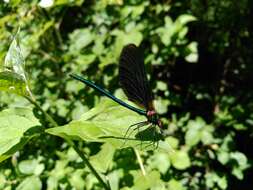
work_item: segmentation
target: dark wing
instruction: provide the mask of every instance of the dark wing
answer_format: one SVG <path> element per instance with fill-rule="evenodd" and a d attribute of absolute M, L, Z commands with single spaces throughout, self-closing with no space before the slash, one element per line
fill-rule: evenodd
<path fill-rule="evenodd" d="M 120 56 L 119 75 L 119 80 L 124 92 L 130 100 L 134 102 L 139 105 L 144 106 L 148 110 L 150 106 L 152 101 L 152 94 L 150 90 L 145 70 L 143 54 L 140 51 L 138 47 L 137 47 L 133 44 L 127 44 L 123 49 Z"/>

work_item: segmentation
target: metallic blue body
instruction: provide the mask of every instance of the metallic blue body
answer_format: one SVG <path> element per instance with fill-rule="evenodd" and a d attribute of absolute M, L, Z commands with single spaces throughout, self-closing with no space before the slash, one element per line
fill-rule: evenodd
<path fill-rule="evenodd" d="M 75 74 L 70 74 L 71 77 L 75 79 L 84 83 L 90 87 L 95 89 L 104 95 L 108 97 L 119 104 L 137 113 L 141 115 L 147 116 L 147 112 L 145 111 L 132 106 L 126 103 L 112 95 L 107 91 L 98 86 L 92 82 L 87 80 L 80 76 Z"/>

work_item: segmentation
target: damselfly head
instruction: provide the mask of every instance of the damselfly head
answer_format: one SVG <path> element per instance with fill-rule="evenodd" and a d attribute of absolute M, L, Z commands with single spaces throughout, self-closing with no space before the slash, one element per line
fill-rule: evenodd
<path fill-rule="evenodd" d="M 147 115 L 148 121 L 154 124 L 159 126 L 160 130 L 162 127 L 162 123 L 157 114 L 155 111 L 156 110 L 149 110 L 148 112 L 147 110 Z"/>

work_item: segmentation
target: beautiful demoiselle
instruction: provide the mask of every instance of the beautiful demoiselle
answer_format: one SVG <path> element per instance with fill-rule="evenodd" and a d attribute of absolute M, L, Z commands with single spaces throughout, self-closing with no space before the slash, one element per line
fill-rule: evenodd
<path fill-rule="evenodd" d="M 133 44 L 127 44 L 123 49 L 120 56 L 119 71 L 119 82 L 122 87 L 124 92 L 129 100 L 144 108 L 146 110 L 139 109 L 135 107 L 130 105 L 119 99 L 114 96 L 107 91 L 90 81 L 83 78 L 75 74 L 70 74 L 71 77 L 86 84 L 87 85 L 99 91 L 99 92 L 113 100 L 119 104 L 141 115 L 146 115 L 147 121 L 140 122 L 132 125 L 128 128 L 127 133 L 130 128 L 136 126 L 138 129 L 143 126 L 148 125 L 155 126 L 159 125 L 160 131 L 162 128 L 162 123 L 158 117 L 153 105 L 153 97 L 149 85 L 146 74 L 143 55 L 138 47 Z"/>

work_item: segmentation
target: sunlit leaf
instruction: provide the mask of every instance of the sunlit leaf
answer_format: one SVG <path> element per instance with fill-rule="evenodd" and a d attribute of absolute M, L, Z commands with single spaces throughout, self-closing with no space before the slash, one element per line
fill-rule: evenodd
<path fill-rule="evenodd" d="M 151 189 L 157 187 L 155 186 L 159 186 L 161 182 L 160 177 L 160 173 L 157 171 L 151 171 L 145 176 L 144 176 L 140 173 L 136 173 L 134 179 L 135 179 L 133 188 L 132 186 L 131 189 L 134 190 L 141 190 L 139 189 L 146 190 Z"/>
<path fill-rule="evenodd" d="M 23 95 L 27 94 L 26 83 L 26 82 L 23 77 L 13 72 L 7 71 L 2 71 L 4 72 L 0 72 L 0 91 L 6 91 L 12 93 L 18 94 L 19 95 Z"/>
<path fill-rule="evenodd" d="M 25 61 L 20 48 L 17 40 L 15 36 L 12 42 L 6 55 L 3 67 L 3 71 L 8 71 L 13 72 L 23 77 L 23 80 L 26 81 L 25 70 L 24 71 Z M 18 33 L 17 34 L 18 36 Z"/>
<path fill-rule="evenodd" d="M 84 28 L 86 29 L 78 29 L 72 32 L 69 37 L 70 38 L 70 42 L 69 51 L 74 55 L 79 55 L 79 52 L 88 45 L 94 40 L 94 36 L 88 28 Z"/>
<path fill-rule="evenodd" d="M 174 179 L 171 179 L 168 183 L 168 188 L 169 186 L 168 190 L 175 190 L 173 189 L 180 190 L 185 190 L 186 189 L 182 184 L 181 182 Z"/>
<path fill-rule="evenodd" d="M 169 168 L 171 164 L 170 161 L 169 155 L 165 153 L 157 153 L 152 156 L 151 157 L 148 161 L 148 165 L 153 169 L 157 169 L 160 173 L 165 174 Z"/>
<path fill-rule="evenodd" d="M 25 70 L 24 69 L 25 65 L 25 61 L 18 43 L 18 37 L 19 31 L 18 31 L 11 44 L 5 58 L 4 64 L 1 64 L 0 71 L 0 90 L 18 94 L 21 95 L 25 95 L 29 93 L 30 91 L 28 86 L 28 82 L 26 78 Z"/>
<path fill-rule="evenodd" d="M 191 164 L 190 159 L 186 151 L 180 150 L 181 151 L 176 151 L 172 154 L 170 154 L 171 164 L 172 162 L 173 167 L 174 167 L 179 170 L 183 170 L 189 167 L 190 167 Z"/>
<path fill-rule="evenodd" d="M 41 190 L 42 186 L 42 183 L 39 177 L 31 176 L 32 177 L 28 177 L 23 180 L 17 187 L 16 190 Z"/>
<path fill-rule="evenodd" d="M 43 8 L 47 8 L 53 6 L 54 2 L 54 0 L 40 0 L 39 4 L 38 5 Z"/>
<path fill-rule="evenodd" d="M 44 169 L 44 165 L 39 163 L 39 161 L 34 159 L 35 160 L 24 160 L 19 163 L 18 166 L 19 169 L 22 174 L 30 175 L 35 174 L 33 175 L 37 175 L 41 174 Z"/>
<path fill-rule="evenodd" d="M 106 142 L 110 144 L 113 148 L 134 147 L 143 150 L 154 149 L 156 145 L 154 141 L 158 136 L 159 134 L 154 127 L 144 126 L 138 130 L 130 129 L 126 135 L 126 133 L 130 125 L 143 121 L 146 121 L 146 118 L 116 104 L 110 100 L 103 100 L 98 106 L 85 113 L 81 118 L 81 119 L 73 121 L 66 125 L 59 127 L 53 128 L 46 130 L 48 133 L 59 136 L 65 138 L 77 139 L 86 141 L 91 142 Z M 160 141 L 158 147 L 160 149 L 166 152 L 170 152 L 171 148 L 166 141 Z"/>
<path fill-rule="evenodd" d="M 115 150 L 115 149 L 111 144 L 107 143 L 106 143 L 101 146 L 101 150 L 95 155 L 91 157 L 90 158 L 92 165 L 99 171 L 105 173 L 108 169 L 112 163 L 113 158 Z M 103 162 L 100 161 L 103 160 Z"/>
<path fill-rule="evenodd" d="M 195 42 L 191 42 L 188 46 L 188 48 L 190 52 L 190 54 L 185 57 L 186 61 L 190 62 L 191 63 L 197 62 L 198 60 L 198 56 L 197 43 Z"/>
<path fill-rule="evenodd" d="M 0 161 L 2 161 L 6 159 L 19 150 L 35 135 L 39 133 L 40 133 L 41 129 L 40 124 L 37 119 L 33 116 L 33 113 L 31 109 L 25 108 L 14 108 L 6 110 L 0 112 Z"/>

